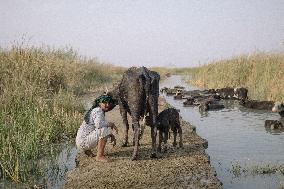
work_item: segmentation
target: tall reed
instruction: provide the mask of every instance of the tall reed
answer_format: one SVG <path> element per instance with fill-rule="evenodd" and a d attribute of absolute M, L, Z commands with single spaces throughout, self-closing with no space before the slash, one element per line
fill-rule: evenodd
<path fill-rule="evenodd" d="M 250 55 L 243 55 L 231 58 L 231 59 L 214 62 L 209 64 L 194 68 L 187 69 L 186 71 L 181 71 L 185 74 L 189 76 L 188 81 L 193 84 L 205 88 L 237 87 L 241 86 L 248 88 L 249 92 L 248 94 L 251 99 L 267 100 L 284 101 L 284 53 L 279 53 L 275 54 L 269 53 L 258 52 Z"/>
<path fill-rule="evenodd" d="M 112 81 L 118 78 L 123 70 L 122 68 L 112 66 L 99 63 L 93 59 L 85 59 L 79 56 L 71 49 L 57 49 L 13 46 L 11 49 L 0 49 L 0 169 L 1 175 L 14 181 L 19 182 L 23 182 L 29 180 L 29 174 L 33 173 L 34 169 L 30 167 L 31 163 L 43 155 L 44 148 L 48 148 L 48 144 L 65 139 L 74 137 L 76 131 L 82 120 L 82 114 L 85 110 L 83 104 L 79 101 L 78 96 Z"/>
<path fill-rule="evenodd" d="M 166 78 L 168 74 L 172 73 L 172 68 L 158 67 L 151 67 L 150 69 L 159 73 L 161 79 L 162 79 Z"/>

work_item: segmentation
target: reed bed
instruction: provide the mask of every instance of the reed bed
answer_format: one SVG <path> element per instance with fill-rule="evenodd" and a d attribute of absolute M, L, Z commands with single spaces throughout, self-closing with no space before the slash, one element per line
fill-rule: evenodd
<path fill-rule="evenodd" d="M 248 88 L 249 93 L 248 94 L 251 99 L 265 100 L 284 101 L 284 53 L 276 53 L 274 54 L 270 53 L 258 52 L 248 55 L 243 55 L 231 58 L 231 59 L 213 62 L 209 64 L 194 68 L 180 69 L 175 70 L 178 73 L 182 73 L 188 76 L 187 81 L 194 85 L 204 88 L 211 88 L 234 87 L 244 87 Z"/>
<path fill-rule="evenodd" d="M 168 75 L 171 73 L 173 73 L 173 69 L 171 68 L 157 67 L 151 67 L 150 69 L 159 73 L 160 77 L 161 80 L 165 79 L 167 76 Z"/>
<path fill-rule="evenodd" d="M 87 59 L 78 56 L 74 50 L 70 48 L 62 49 L 57 49 L 13 46 L 11 49 L 0 49 L 0 176 L 18 182 L 27 182 L 30 175 L 40 171 L 31 165 L 34 161 L 43 156 L 49 144 L 74 137 L 79 126 L 82 120 L 82 114 L 85 110 L 83 104 L 79 101 L 79 96 L 111 82 L 120 77 L 124 69 L 110 65 L 98 63 L 95 59 Z"/>

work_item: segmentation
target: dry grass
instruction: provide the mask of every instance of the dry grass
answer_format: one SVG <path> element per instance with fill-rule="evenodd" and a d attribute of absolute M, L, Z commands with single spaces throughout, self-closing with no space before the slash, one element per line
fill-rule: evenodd
<path fill-rule="evenodd" d="M 238 86 L 247 87 L 249 91 L 249 97 L 253 99 L 272 100 L 284 101 L 284 54 L 271 54 L 258 52 L 250 55 L 244 55 L 232 58 L 232 59 L 218 61 L 213 63 L 195 68 L 188 69 L 182 72 L 187 75 L 191 76 L 189 80 L 190 83 L 204 88 L 238 87 Z"/>
<path fill-rule="evenodd" d="M 173 69 L 169 68 L 157 67 L 154 67 L 150 68 L 150 69 L 159 73 L 162 80 L 163 79 L 164 79 L 168 73 L 172 73 L 173 71 Z"/>

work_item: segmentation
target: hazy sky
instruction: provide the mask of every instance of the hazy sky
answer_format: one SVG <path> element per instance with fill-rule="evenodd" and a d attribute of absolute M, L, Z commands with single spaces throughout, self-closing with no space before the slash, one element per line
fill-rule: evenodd
<path fill-rule="evenodd" d="M 125 66 L 168 66 L 185 67 L 196 66 L 213 60 L 256 51 L 284 51 L 284 0 L 158 0 L 130 0 L 126 1 L 114 0 L 6 0 L 0 0 L 0 47 L 8 47 L 16 41 L 20 42 L 23 35 L 27 44 L 38 46 L 42 44 L 58 47 L 70 46 L 77 50 L 81 56 L 97 57 L 100 61 Z"/>

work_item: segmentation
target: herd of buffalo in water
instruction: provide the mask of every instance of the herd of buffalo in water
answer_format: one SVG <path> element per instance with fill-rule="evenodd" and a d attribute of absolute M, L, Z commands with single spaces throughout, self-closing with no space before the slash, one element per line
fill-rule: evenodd
<path fill-rule="evenodd" d="M 222 109 L 226 107 L 220 102 L 221 99 L 230 100 L 239 100 L 239 104 L 247 108 L 259 110 L 265 110 L 279 113 L 280 117 L 280 121 L 278 120 L 265 120 L 264 126 L 268 129 L 275 130 L 284 131 L 284 103 L 271 101 L 266 101 L 250 100 L 248 97 L 248 89 L 241 87 L 237 88 L 233 88 L 229 87 L 217 89 L 195 90 L 189 90 L 191 91 L 185 90 L 184 86 L 175 86 L 174 88 L 170 88 L 166 87 L 162 88 L 160 91 L 168 96 L 172 95 L 175 100 L 184 100 L 183 106 L 186 107 L 198 106 L 199 110 L 201 113 L 206 111 Z"/>

